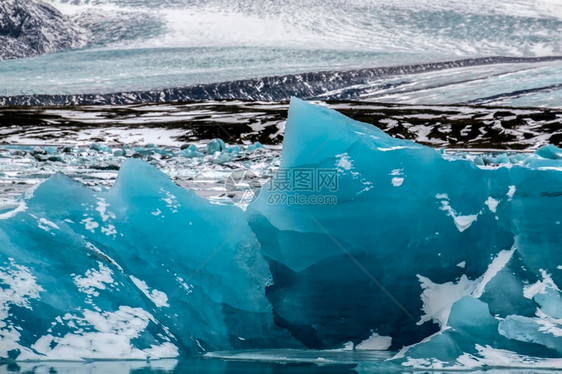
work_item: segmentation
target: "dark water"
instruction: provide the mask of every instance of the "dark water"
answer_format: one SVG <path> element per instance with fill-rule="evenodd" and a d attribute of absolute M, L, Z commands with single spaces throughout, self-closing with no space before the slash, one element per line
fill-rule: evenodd
<path fill-rule="evenodd" d="M 0 373 L 49 373 L 74 374 L 81 373 L 96 374 L 129 373 L 134 374 L 147 373 L 207 373 L 212 374 L 233 373 L 356 373 L 354 364 L 325 365 L 321 366 L 310 363 L 289 363 L 285 364 L 279 363 L 235 361 L 229 361 L 217 359 L 202 359 L 172 360 L 166 360 L 149 363 L 132 361 L 107 361 L 80 363 L 64 362 L 20 363 L 0 366 Z"/>
<path fill-rule="evenodd" d="M 4 364 L 0 364 L 0 374 L 27 373 L 93 374 L 162 374 L 166 373 L 213 374 L 262 374 L 292 374 L 301 373 L 322 374 L 399 373 L 428 373 L 437 374 L 450 373 L 455 371 L 417 370 L 401 367 L 395 367 L 384 365 L 382 357 L 377 361 L 355 361 L 349 358 L 340 362 L 283 362 L 251 361 L 232 359 L 210 358 L 195 358 L 176 360 L 161 360 L 152 362 L 134 361 L 106 361 L 84 362 L 35 362 Z M 481 374 L 511 374 L 554 373 L 561 372 L 557 370 L 500 368 L 485 368 L 471 371 L 462 370 L 462 373 Z M 300 356 L 311 356 L 305 352 L 300 352 Z"/>

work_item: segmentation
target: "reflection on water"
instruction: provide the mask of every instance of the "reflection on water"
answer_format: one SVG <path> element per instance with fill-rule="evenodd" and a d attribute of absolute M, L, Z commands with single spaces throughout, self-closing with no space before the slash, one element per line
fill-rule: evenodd
<path fill-rule="evenodd" d="M 198 358 L 183 360 L 161 360 L 152 362 L 132 361 L 108 361 L 86 362 L 41 362 L 17 363 L 0 365 L 0 374 L 24 373 L 51 374 L 57 373 L 62 374 L 141 374 L 188 373 L 192 374 L 205 373 L 217 374 L 230 373 L 339 373 L 357 373 L 353 369 L 356 364 L 342 364 L 320 365 L 309 363 L 280 363 L 262 362 L 230 361 L 219 359 L 207 359 Z"/>
<path fill-rule="evenodd" d="M 199 357 L 177 360 L 159 360 L 150 362 L 140 361 L 102 361 L 80 362 L 34 362 L 0 363 L 0 374 L 26 373 L 51 374 L 147 374 L 182 373 L 197 374 L 201 373 L 218 374 L 258 374 L 280 374 L 289 373 L 334 374 L 401 373 L 423 373 L 427 371 L 414 370 L 400 366 L 394 366 L 385 360 L 392 355 L 388 352 L 380 352 L 293 350 L 264 350 L 260 351 L 221 352 L 210 354 L 205 357 Z M 551 373 L 557 372 L 550 370 L 502 368 L 495 369 L 488 368 L 484 370 L 462 371 L 469 374 L 520 374 Z M 426 372 L 433 374 L 443 374 L 452 372 L 441 372 L 432 370 Z"/>

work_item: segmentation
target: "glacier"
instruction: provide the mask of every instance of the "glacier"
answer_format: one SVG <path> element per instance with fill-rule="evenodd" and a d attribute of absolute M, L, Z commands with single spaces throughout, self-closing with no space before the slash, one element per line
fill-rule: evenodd
<path fill-rule="evenodd" d="M 389 136 L 376 127 L 352 120 L 328 108 L 292 98 L 279 169 L 245 210 L 233 205 L 217 205 L 173 183 L 166 174 L 138 159 L 129 159 L 122 164 L 116 181 L 110 189 L 94 191 L 59 172 L 22 196 L 16 209 L 0 214 L 0 355 L 3 360 L 155 359 L 204 354 L 208 352 L 271 348 L 312 349 L 391 350 L 392 358 L 379 362 L 363 362 L 361 366 L 465 369 L 494 366 L 562 368 L 562 225 L 562 150 L 550 144 L 532 153 L 450 153 Z M 236 149 L 215 139 L 206 151 L 226 157 Z M 186 157 L 190 157 L 197 149 L 185 148 Z"/>

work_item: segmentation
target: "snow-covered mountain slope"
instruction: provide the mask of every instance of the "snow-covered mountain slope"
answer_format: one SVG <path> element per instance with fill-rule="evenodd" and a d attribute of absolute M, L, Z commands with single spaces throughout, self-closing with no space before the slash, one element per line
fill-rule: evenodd
<path fill-rule="evenodd" d="M 0 60 L 33 56 L 73 48 L 84 46 L 86 42 L 86 38 L 81 30 L 77 27 L 75 23 L 52 6 L 42 2 L 33 0 L 1 0 L 0 5 Z"/>

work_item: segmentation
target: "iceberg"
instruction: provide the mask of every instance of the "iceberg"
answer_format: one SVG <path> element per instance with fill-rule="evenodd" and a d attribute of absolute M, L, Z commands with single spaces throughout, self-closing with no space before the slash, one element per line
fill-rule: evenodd
<path fill-rule="evenodd" d="M 398 352 L 386 361 L 361 365 L 459 369 L 496 365 L 562 367 L 562 225 L 562 150 L 550 145 L 532 154 L 495 153 L 491 154 L 450 153 L 392 137 L 373 126 L 355 121 L 329 109 L 293 98 L 290 108 L 279 169 L 245 210 L 237 206 L 213 204 L 189 190 L 177 186 L 161 171 L 138 159 L 128 159 L 121 166 L 117 180 L 109 190 L 94 191 L 59 173 L 24 195 L 15 210 L 0 213 L 0 359 L 15 360 L 157 359 L 222 351 L 281 348 L 388 350 Z M 206 150 L 217 155 L 240 152 L 216 140 Z M 185 147 L 186 157 L 196 157 L 197 147 Z"/>
<path fill-rule="evenodd" d="M 559 357 L 560 352 L 560 287 L 562 280 L 562 170 L 558 148 L 551 146 L 529 155 L 455 156 L 406 140 L 393 138 L 373 126 L 354 121 L 332 110 L 293 99 L 290 107 L 279 171 L 246 211 L 247 218 L 260 243 L 273 277 L 273 284 L 267 287 L 267 295 L 272 304 L 276 323 L 287 329 L 309 348 L 335 348 L 350 342 L 357 346 L 374 334 L 391 339 L 391 350 L 411 346 L 402 359 L 422 357 L 432 363 L 432 358 L 455 366 L 463 354 L 479 355 L 475 344 L 537 356 Z M 332 184 L 323 183 L 321 171 L 337 178 Z M 308 183 L 303 183 L 303 173 L 312 176 Z M 535 282 L 543 282 L 532 291 L 528 290 Z"/>
<path fill-rule="evenodd" d="M 265 295 L 265 285 L 272 283 L 268 267 L 259 252 L 259 246 L 240 209 L 234 206 L 214 205 L 190 191 L 176 186 L 166 175 L 142 161 L 131 158 L 123 164 L 113 188 L 105 192 L 95 192 L 61 174 L 54 175 L 22 200 L 20 211 L 0 222 L 0 287 L 0 357 L 25 360 L 48 359 L 138 359 L 171 357 L 214 350 L 272 346 L 279 343 L 298 346 L 285 331 L 274 325 L 270 304 Z"/>

